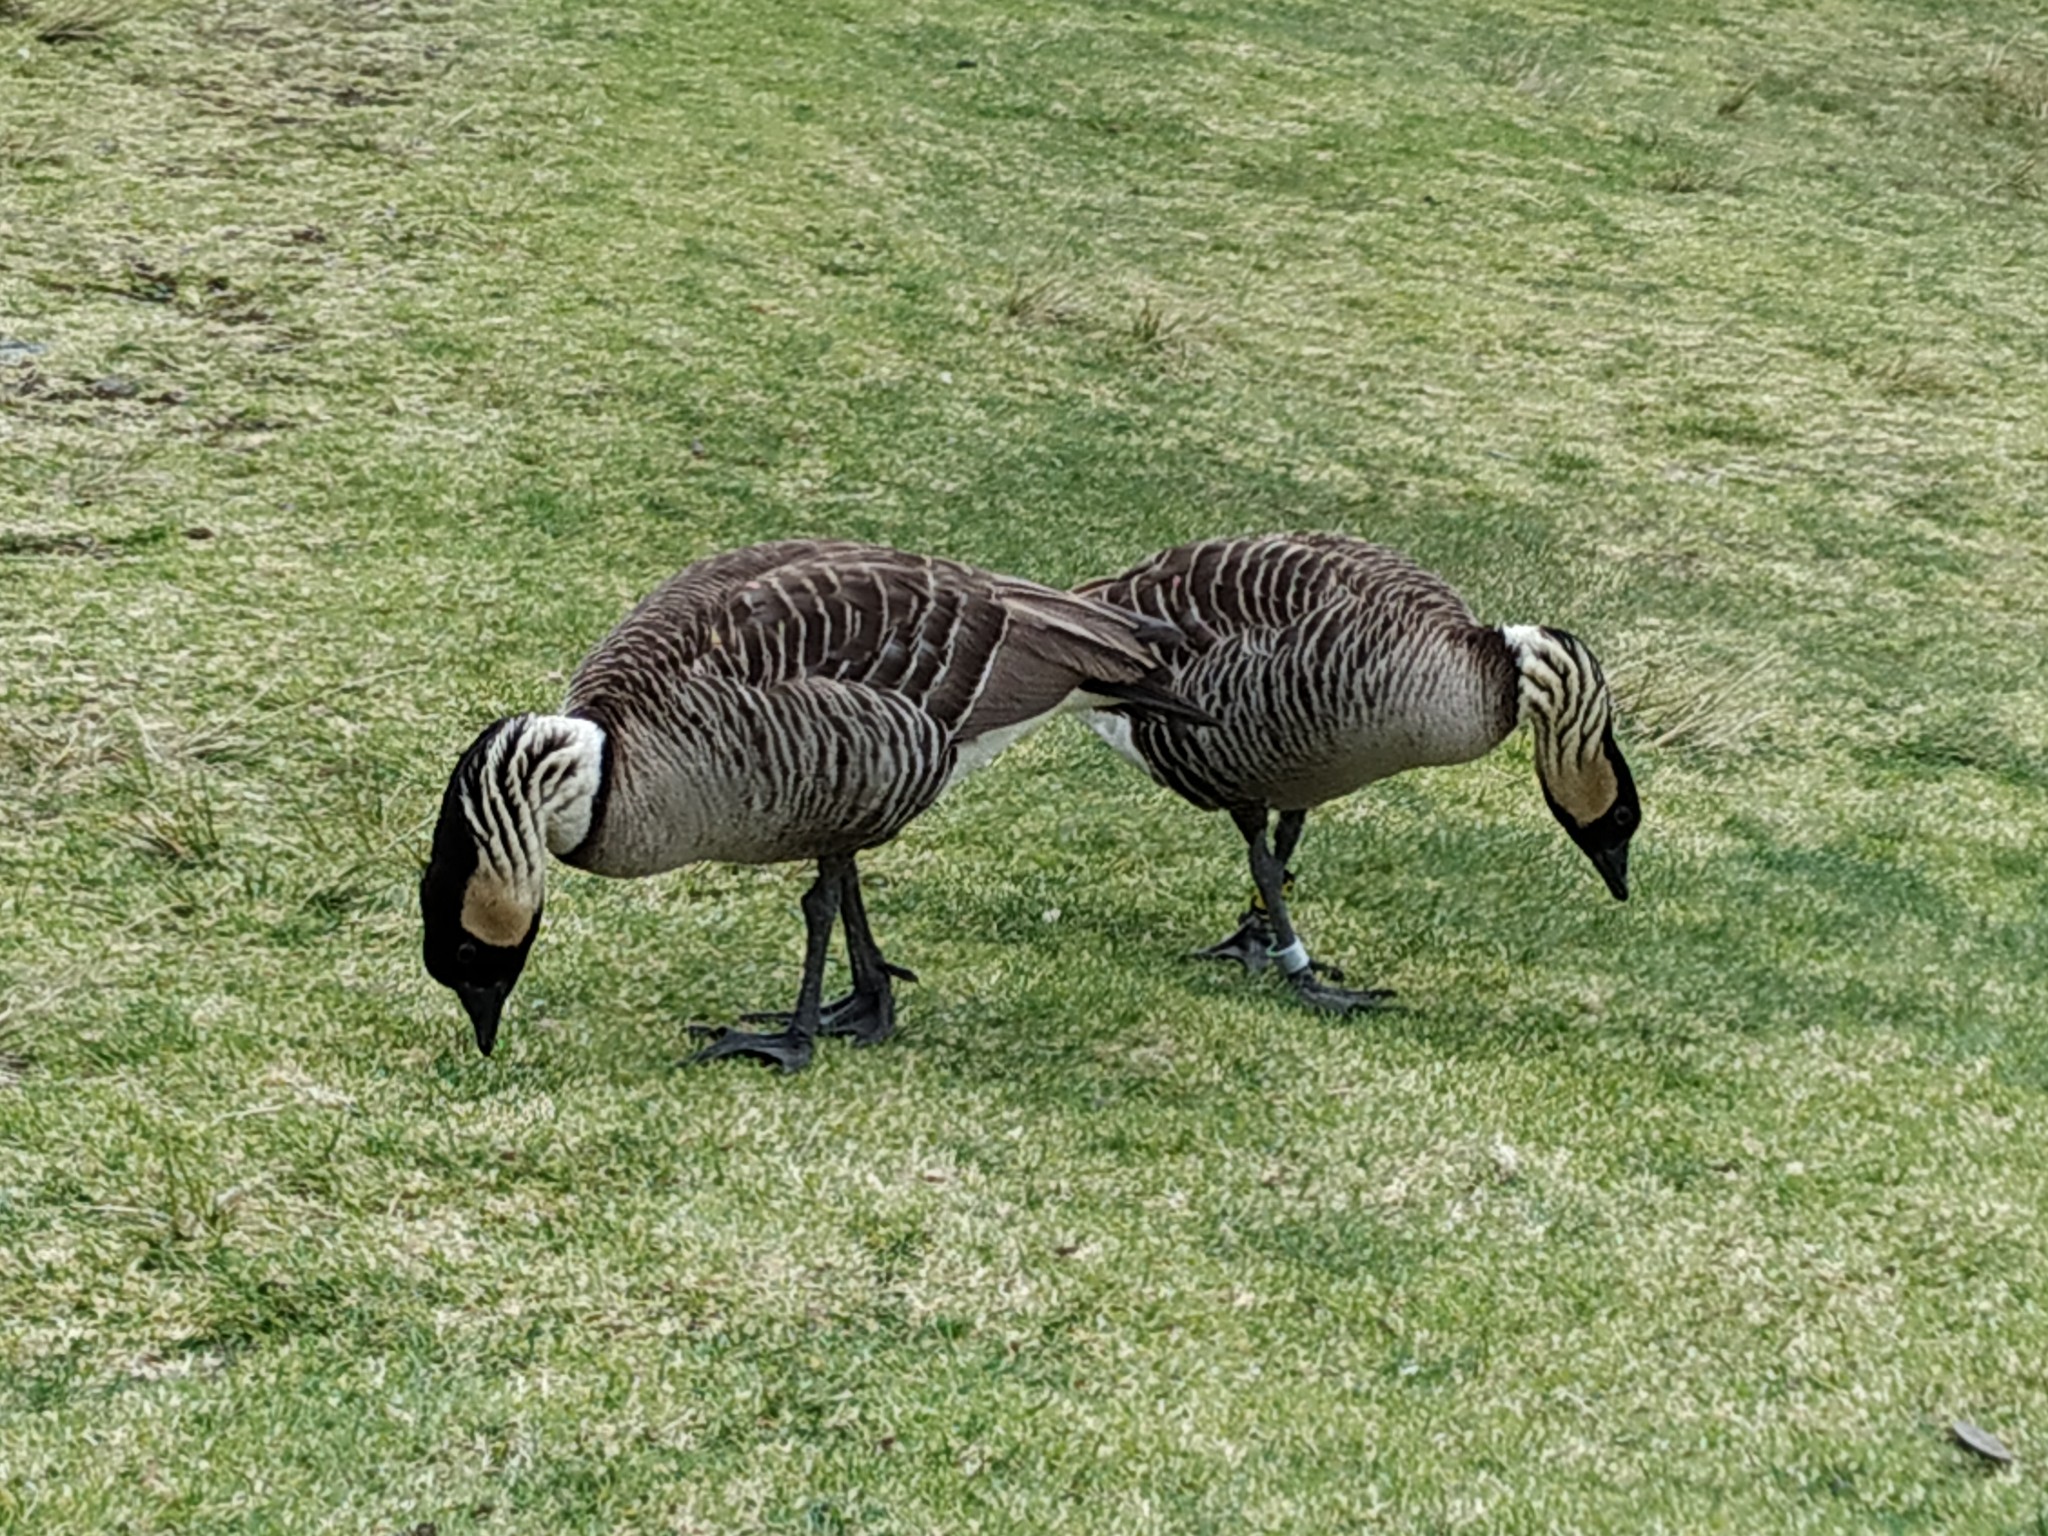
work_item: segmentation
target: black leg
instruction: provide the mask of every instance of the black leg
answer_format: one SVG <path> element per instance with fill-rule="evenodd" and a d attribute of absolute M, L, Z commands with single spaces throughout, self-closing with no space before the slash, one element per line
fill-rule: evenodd
<path fill-rule="evenodd" d="M 1274 853 L 1283 869 L 1283 884 L 1291 882 L 1292 876 L 1287 870 L 1305 829 L 1306 810 L 1292 810 L 1280 813 L 1274 831 Z"/>
<path fill-rule="evenodd" d="M 1258 919 L 1264 918 L 1268 946 L 1267 959 L 1279 968 L 1307 1004 L 1327 1011 L 1348 1012 L 1379 1006 L 1394 994 L 1378 989 L 1354 990 L 1331 984 L 1342 979 L 1340 972 L 1312 961 L 1292 924 L 1288 901 L 1291 878 L 1285 866 L 1298 847 L 1305 825 L 1305 811 L 1291 811 L 1280 814 L 1273 845 L 1268 845 L 1265 813 L 1261 811 L 1233 813 L 1247 840 L 1250 865 L 1257 896 L 1237 938 L 1250 937 Z"/>
<path fill-rule="evenodd" d="M 1296 880 L 1289 866 L 1305 829 L 1306 810 L 1294 810 L 1281 813 L 1276 822 L 1273 839 L 1273 852 L 1282 869 L 1281 890 L 1283 900 L 1291 905 Z M 1344 980 L 1342 971 L 1335 966 L 1319 961 L 1310 961 L 1315 973 L 1336 982 Z M 1263 910 L 1264 898 L 1256 895 L 1253 904 Z"/>
<path fill-rule="evenodd" d="M 1270 918 L 1263 897 L 1255 890 L 1250 904 L 1240 916 L 1238 930 L 1222 941 L 1190 952 L 1190 958 L 1219 959 L 1237 962 L 1248 972 L 1262 971 L 1270 962 L 1273 934 Z M 1267 818 L 1264 809 L 1232 811 L 1233 819 L 1250 847 L 1265 836 Z"/>
<path fill-rule="evenodd" d="M 850 858 L 842 878 L 839 913 L 844 926 L 853 982 L 852 991 L 823 1009 L 819 1033 L 851 1037 L 856 1046 L 875 1045 L 888 1038 L 894 1029 L 893 978 L 916 982 L 915 973 L 889 963 L 882 955 L 869 928 L 856 867 Z"/>
<path fill-rule="evenodd" d="M 795 1009 L 787 1014 L 759 1014 L 746 1016 L 752 1020 L 783 1020 L 788 1027 L 775 1034 L 722 1030 L 689 1060 L 692 1064 L 734 1055 L 757 1056 L 789 1074 L 801 1070 L 810 1062 L 814 1040 L 821 1028 L 822 977 L 832 931 L 839 913 L 844 880 L 853 863 L 847 855 L 820 859 L 818 876 L 801 900 L 807 930 L 804 972 Z"/>

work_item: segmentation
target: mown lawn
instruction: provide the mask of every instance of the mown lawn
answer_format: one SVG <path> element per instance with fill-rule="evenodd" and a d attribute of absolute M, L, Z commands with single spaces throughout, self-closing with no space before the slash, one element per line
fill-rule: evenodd
<path fill-rule="evenodd" d="M 0 0 L 0 1527 L 27 1532 L 2043 1531 L 2048 1440 L 2048 565 L 2039 528 L 2048 482 L 2048 30 L 2022 3 L 1223 3 L 832 5 Z M 1398 1012 L 1339 1021 L 1177 956 L 1227 930 L 1245 892 L 1237 841 L 1062 725 L 1018 749 L 869 862 L 882 942 L 922 975 L 886 1048 L 825 1050 L 807 1075 L 678 1069 L 687 1025 L 786 1000 L 796 974 L 800 872 L 708 868 L 630 885 L 559 873 L 546 933 L 489 1062 L 418 964 L 413 881 L 446 770 L 485 719 L 554 702 L 572 664 L 635 597 L 697 554 L 789 532 L 874 537 L 1070 582 L 1194 535 L 1283 526 L 1350 528 L 1444 569 L 1487 616 L 1570 626 L 1609 660 L 1649 821 L 1620 907 L 1549 822 L 1520 741 L 1484 763 L 1391 783 L 1311 821 L 1297 902 L 1317 948 L 1403 996 Z M 1957 1416 L 2004 1436 L 2018 1465 L 1992 1469 L 1949 1440 Z"/>

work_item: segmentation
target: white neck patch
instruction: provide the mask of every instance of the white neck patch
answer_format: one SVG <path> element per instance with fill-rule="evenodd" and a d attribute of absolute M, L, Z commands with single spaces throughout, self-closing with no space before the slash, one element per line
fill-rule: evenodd
<path fill-rule="evenodd" d="M 1502 625 L 1500 632 L 1510 651 L 1518 672 L 1518 722 L 1529 719 L 1533 709 L 1539 716 L 1547 710 L 1553 714 L 1565 687 L 1563 651 L 1539 625 Z"/>
<path fill-rule="evenodd" d="M 536 765 L 535 773 L 547 848 L 559 857 L 580 845 L 589 834 L 603 775 L 605 732 L 586 718 L 546 717 L 538 723 L 548 742 Z"/>

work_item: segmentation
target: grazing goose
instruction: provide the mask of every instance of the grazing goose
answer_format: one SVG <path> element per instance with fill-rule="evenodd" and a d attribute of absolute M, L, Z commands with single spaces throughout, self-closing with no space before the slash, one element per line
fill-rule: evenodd
<path fill-rule="evenodd" d="M 1172 627 L 1093 600 L 956 563 L 853 542 L 783 541 L 716 555 L 687 568 L 640 603 L 578 667 L 560 715 L 516 715 L 488 726 L 462 756 L 447 786 L 421 887 L 426 970 L 460 997 L 484 1054 L 492 1051 L 504 1002 L 519 976 L 542 918 L 544 852 L 599 875 L 639 878 L 700 860 L 754 864 L 815 859 L 818 875 L 801 901 L 808 934 L 802 984 L 791 1012 L 748 1016 L 783 1024 L 775 1033 L 720 1032 L 693 1060 L 750 1054 L 794 1072 L 809 1062 L 814 1036 L 840 1033 L 871 1044 L 893 1031 L 892 979 L 911 975 L 885 961 L 868 927 L 854 858 L 892 838 L 957 778 L 1064 706 L 1121 701 L 1143 719 L 1154 709 L 1194 717 L 1164 690 L 1156 645 L 1178 638 Z M 835 918 L 844 924 L 853 982 L 847 997 L 821 1006 L 821 979 Z"/>
<path fill-rule="evenodd" d="M 1483 627 L 1445 581 L 1390 549 L 1337 533 L 1216 538 L 1169 549 L 1117 576 L 1083 584 L 1080 593 L 1174 623 L 1186 638 L 1166 654 L 1174 694 L 1220 722 L 1209 729 L 1115 709 L 1093 712 L 1090 722 L 1111 745 L 1198 808 L 1228 810 L 1247 842 L 1255 893 L 1235 935 L 1197 954 L 1236 960 L 1252 971 L 1274 962 L 1309 1004 L 1338 1011 L 1374 1006 L 1392 993 L 1339 988 L 1341 973 L 1312 961 L 1290 919 L 1288 867 L 1310 809 L 1407 768 L 1472 760 L 1493 749 L 1525 718 L 1532 727 L 1538 777 L 1551 812 L 1621 901 L 1627 898 L 1627 853 L 1641 814 L 1632 776 L 1613 738 L 1611 696 L 1596 658 L 1569 632 L 1536 626 Z"/>

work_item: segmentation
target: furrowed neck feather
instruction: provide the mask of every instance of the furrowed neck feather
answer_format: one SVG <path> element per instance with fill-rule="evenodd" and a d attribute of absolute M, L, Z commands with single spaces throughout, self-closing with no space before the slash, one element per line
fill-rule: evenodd
<path fill-rule="evenodd" d="M 518 716 L 506 721 L 478 745 L 462 787 L 462 809 L 477 850 L 479 874 L 524 905 L 537 907 L 543 882 L 542 851 L 567 854 L 589 837 L 605 778 L 605 733 L 594 721 L 568 716 Z"/>
<path fill-rule="evenodd" d="M 1503 626 L 1501 633 L 1515 659 L 1519 678 L 1519 715 L 1530 723 L 1538 775 L 1551 794 L 1583 823 L 1594 818 L 1612 801 L 1614 782 L 1605 747 L 1612 721 L 1612 699 L 1603 674 L 1588 650 L 1568 633 L 1542 626 Z"/>

